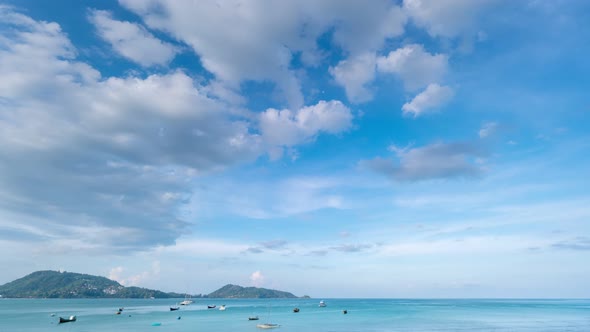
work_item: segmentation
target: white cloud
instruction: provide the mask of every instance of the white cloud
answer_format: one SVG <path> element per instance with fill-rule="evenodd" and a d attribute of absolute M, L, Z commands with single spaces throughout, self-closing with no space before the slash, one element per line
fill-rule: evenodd
<path fill-rule="evenodd" d="M 290 108 L 300 108 L 304 102 L 298 77 L 291 67 L 291 62 L 297 53 L 305 66 L 317 66 L 324 56 L 317 45 L 318 38 L 327 32 L 331 32 L 333 41 L 347 53 L 354 55 L 378 50 L 388 38 L 403 34 L 406 17 L 400 7 L 386 0 L 375 0 L 368 7 L 364 2 L 334 0 L 326 1 L 300 0 L 273 2 L 255 0 L 246 2 L 236 0 L 219 3 L 211 1 L 190 2 L 155 0 L 148 2 L 141 0 L 120 0 L 121 4 L 142 17 L 147 26 L 167 33 L 192 47 L 206 69 L 215 75 L 216 79 L 234 90 L 239 90 L 240 83 L 249 80 L 274 82 Z"/>
<path fill-rule="evenodd" d="M 295 111 L 286 109 L 282 110 L 268 109 L 264 112 L 260 114 L 260 129 L 263 139 L 271 146 L 292 146 L 313 140 L 318 134 L 323 132 L 331 134 L 337 134 L 348 130 L 351 126 L 353 116 L 349 108 L 339 101 L 320 101 L 315 105 L 305 107 Z"/>
<path fill-rule="evenodd" d="M 494 122 L 486 122 L 481 128 L 478 133 L 480 138 L 484 138 L 488 137 L 492 135 L 497 131 L 498 127 L 498 123 Z"/>
<path fill-rule="evenodd" d="M 216 180 L 215 184 L 194 192 L 191 200 L 196 204 L 203 204 L 218 212 L 214 214 L 230 214 L 253 219 L 260 219 L 283 218 L 302 215 L 324 209 L 347 209 L 347 202 L 342 193 L 343 184 L 341 180 L 329 177 L 313 176 L 282 177 L 275 179 L 268 178 L 263 181 L 238 177 L 225 180 Z"/>
<path fill-rule="evenodd" d="M 375 74 L 376 59 L 374 53 L 365 53 L 354 57 L 341 61 L 334 67 L 330 67 L 329 71 L 337 83 L 344 87 L 349 100 L 356 103 L 364 102 L 372 99 L 373 95 L 366 85 L 374 80 Z"/>
<path fill-rule="evenodd" d="M 423 240 L 389 244 L 382 246 L 379 253 L 386 256 L 402 256 L 443 255 L 450 254 L 457 255 L 472 255 L 488 253 L 501 254 L 505 254 L 526 251 L 529 247 L 544 246 L 549 241 L 536 238 L 524 238 L 521 236 L 470 236 L 463 238 L 442 239 L 431 241 Z"/>
<path fill-rule="evenodd" d="M 344 1 L 340 0 L 319 2 L 311 0 L 311 4 L 315 2 L 313 10 L 319 21 L 323 18 L 330 17 L 335 25 L 334 36 L 334 41 L 341 46 L 353 56 L 369 52 L 374 52 L 381 48 L 385 40 L 402 35 L 407 18 L 405 14 L 401 8 L 388 1 L 372 1 L 370 7 L 361 1 Z"/>
<path fill-rule="evenodd" d="M 477 176 L 483 173 L 485 167 L 476 162 L 476 158 L 486 154 L 480 148 L 474 145 L 465 143 L 435 143 L 424 147 L 401 149 L 393 149 L 396 154 L 397 161 L 389 159 L 379 158 L 361 161 L 360 165 L 401 181 L 415 181 L 438 178 L 469 177 Z"/>
<path fill-rule="evenodd" d="M 124 268 L 120 266 L 119 266 L 111 269 L 107 278 L 118 282 L 121 283 L 122 279 L 123 281 L 122 275 Z"/>
<path fill-rule="evenodd" d="M 425 90 L 413 98 L 409 103 L 405 103 L 402 107 L 404 115 L 412 115 L 417 117 L 435 109 L 445 104 L 451 100 L 454 94 L 452 89 L 447 86 L 441 86 L 437 84 L 430 84 Z"/>
<path fill-rule="evenodd" d="M 118 247 L 129 251 L 173 243 L 187 229 L 188 223 L 180 213 L 192 195 L 191 180 L 197 175 L 253 160 L 275 148 L 290 148 L 313 141 L 319 134 L 338 134 L 350 129 L 353 115 L 345 105 L 338 101 L 321 101 L 314 105 L 291 111 L 270 109 L 259 115 L 243 110 L 228 109 L 226 104 L 210 97 L 208 87 L 199 85 L 185 73 L 179 71 L 144 77 L 104 77 L 90 66 L 76 59 L 76 50 L 56 23 L 37 22 L 29 18 L 3 9 L 1 13 L 4 24 L 11 24 L 11 29 L 2 29 L 3 46 L 0 51 L 0 91 L 3 99 L 0 109 L 5 121 L 0 122 L 0 148 L 3 152 L 0 161 L 0 208 L 11 212 L 11 223 L 23 225 L 12 232 L 38 237 L 37 226 L 40 219 L 48 223 L 47 233 L 57 235 L 44 244 L 57 250 L 77 248 L 86 252 L 96 252 Z M 341 204 L 337 195 L 320 195 L 321 200 L 303 209 L 295 204 L 291 211 L 300 211 Z M 71 237 L 69 241 L 61 242 L 63 237 Z"/>
<path fill-rule="evenodd" d="M 111 269 L 108 276 L 109 279 L 119 282 L 122 286 L 136 286 L 144 284 L 149 281 L 148 280 L 157 278 L 161 272 L 160 265 L 160 261 L 153 261 L 152 263 L 151 270 L 145 271 L 128 276 L 124 276 L 126 270 L 122 266 L 118 266 Z"/>
<path fill-rule="evenodd" d="M 448 0 L 444 1 L 434 0 L 404 0 L 403 7 L 404 11 L 409 15 L 411 19 L 417 26 L 425 29 L 431 36 L 454 37 L 460 35 L 474 35 L 479 32 L 473 26 L 478 13 L 484 10 L 493 0 Z"/>
<path fill-rule="evenodd" d="M 104 40 L 110 43 L 115 51 L 124 57 L 141 65 L 147 67 L 157 65 L 166 65 L 172 60 L 178 51 L 176 47 L 160 40 L 154 36 L 143 27 L 135 23 L 113 20 L 111 12 L 100 10 L 90 10 L 89 19 L 95 26 L 100 37 Z"/>
<path fill-rule="evenodd" d="M 448 69 L 448 56 L 443 54 L 431 54 L 425 51 L 422 45 L 416 44 L 411 44 L 390 52 L 387 56 L 382 56 L 377 59 L 377 67 L 379 72 L 386 73 L 392 73 L 398 75 L 402 80 L 406 89 L 410 91 L 414 91 L 424 87 L 429 84 L 440 82 Z"/>
<path fill-rule="evenodd" d="M 250 279 L 251 285 L 256 287 L 260 287 L 264 284 L 265 278 L 261 271 L 255 271 L 250 275 Z"/>

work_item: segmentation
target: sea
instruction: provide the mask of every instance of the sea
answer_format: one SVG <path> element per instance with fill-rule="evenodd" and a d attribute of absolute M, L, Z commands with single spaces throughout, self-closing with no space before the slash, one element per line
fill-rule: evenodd
<path fill-rule="evenodd" d="M 395 331 L 492 331 L 497 332 L 590 331 L 590 300 L 576 300 L 474 299 L 323 299 L 327 307 L 318 307 L 320 299 L 221 299 L 199 298 L 191 305 L 183 306 L 177 311 L 170 311 L 170 306 L 175 306 L 183 299 L 0 299 L 0 332 L 38 332 L 42 331 L 103 332 L 127 331 L 131 332 L 158 331 L 192 332 L 199 331 L 223 332 L 260 331 L 255 325 L 268 322 L 281 325 L 276 331 L 374 332 Z M 69 317 L 75 315 L 77 321 L 59 324 L 59 317 Z M 225 305 L 226 311 L 217 310 L 221 305 Z M 252 316 L 258 316 L 260 320 L 248 320 Z M 207 305 L 216 305 L 216 309 L 208 309 Z M 298 313 L 293 312 L 293 308 L 300 308 Z"/>

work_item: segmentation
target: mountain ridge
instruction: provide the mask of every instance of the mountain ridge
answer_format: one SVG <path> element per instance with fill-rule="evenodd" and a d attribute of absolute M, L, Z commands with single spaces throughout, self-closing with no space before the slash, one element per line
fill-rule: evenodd
<path fill-rule="evenodd" d="M 168 292 L 132 286 L 126 287 L 116 281 L 100 276 L 61 271 L 44 270 L 35 272 L 0 286 L 0 297 L 9 298 L 184 298 L 186 294 Z M 195 298 L 298 298 L 292 293 L 271 289 L 252 287 L 244 287 L 232 284 L 228 284 L 207 295 L 191 295 Z"/>
<path fill-rule="evenodd" d="M 270 289 L 253 287 L 243 287 L 238 285 L 228 284 L 209 294 L 208 297 L 213 298 L 296 298 L 298 297 L 288 292 Z"/>

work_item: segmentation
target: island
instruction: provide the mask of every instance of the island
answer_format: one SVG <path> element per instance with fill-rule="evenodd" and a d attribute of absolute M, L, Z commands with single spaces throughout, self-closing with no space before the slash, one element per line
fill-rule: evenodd
<path fill-rule="evenodd" d="M 147 298 L 184 298 L 187 294 L 168 292 L 132 286 L 126 287 L 115 281 L 104 277 L 70 272 L 54 271 L 38 271 L 0 286 L 0 297 L 7 298 Z M 253 287 L 245 287 L 229 284 L 209 294 L 202 294 L 190 295 L 194 298 L 298 298 L 291 293 L 277 290 Z"/>
<path fill-rule="evenodd" d="M 269 289 L 253 287 L 244 287 L 236 285 L 228 284 L 217 290 L 209 294 L 207 297 L 214 298 L 296 298 L 298 297 L 288 292 Z"/>

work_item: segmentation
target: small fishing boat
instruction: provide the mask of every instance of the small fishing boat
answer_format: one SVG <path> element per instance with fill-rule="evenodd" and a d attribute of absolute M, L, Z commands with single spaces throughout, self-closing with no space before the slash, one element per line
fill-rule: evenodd
<path fill-rule="evenodd" d="M 252 316 L 248 317 L 248 320 L 252 321 L 255 320 L 259 320 L 259 317 L 257 316 Z"/>
<path fill-rule="evenodd" d="M 294 308 L 293 311 L 295 313 L 297 313 L 301 310 L 298 308 Z"/>
<path fill-rule="evenodd" d="M 319 307 L 326 307 L 326 304 L 322 299 L 319 303 Z"/>
<path fill-rule="evenodd" d="M 258 328 L 265 329 L 269 329 L 281 327 L 280 326 L 279 324 L 268 323 L 264 323 L 262 324 L 257 324 L 256 327 Z"/>
<path fill-rule="evenodd" d="M 219 310 L 224 311 L 226 310 L 226 306 L 225 305 L 221 305 L 219 308 Z"/>
<path fill-rule="evenodd" d="M 176 311 L 180 309 L 177 305 L 176 307 L 170 307 L 170 311 Z"/>
<path fill-rule="evenodd" d="M 216 308 L 216 305 L 208 305 L 207 307 L 208 309 L 212 309 Z"/>
<path fill-rule="evenodd" d="M 76 316 L 71 316 L 68 318 L 59 317 L 59 324 L 64 323 L 71 322 L 75 322 L 76 320 Z"/>

